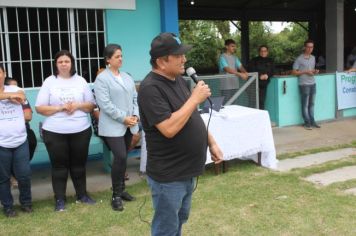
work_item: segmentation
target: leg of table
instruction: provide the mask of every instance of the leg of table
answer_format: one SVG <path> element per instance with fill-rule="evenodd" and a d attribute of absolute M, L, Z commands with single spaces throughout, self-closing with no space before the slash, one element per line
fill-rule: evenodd
<path fill-rule="evenodd" d="M 227 161 L 223 161 L 222 164 L 222 169 L 223 173 L 227 172 L 228 170 L 228 162 Z"/>
<path fill-rule="evenodd" d="M 260 167 L 261 165 L 261 156 L 262 156 L 261 152 L 258 152 L 258 163 L 257 163 Z"/>
<path fill-rule="evenodd" d="M 220 174 L 221 164 L 221 163 L 217 164 L 214 164 L 214 168 L 215 172 L 216 175 Z"/>

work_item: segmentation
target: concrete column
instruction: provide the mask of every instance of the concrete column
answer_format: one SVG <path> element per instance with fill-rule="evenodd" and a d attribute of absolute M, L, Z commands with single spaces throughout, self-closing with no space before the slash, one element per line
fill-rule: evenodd
<path fill-rule="evenodd" d="M 326 69 L 328 72 L 343 71 L 344 67 L 344 0 L 325 0 L 325 17 L 326 39 Z"/>
<path fill-rule="evenodd" d="M 178 4 L 177 0 L 160 0 L 160 5 L 161 9 L 160 14 L 161 12 L 161 32 L 171 32 L 177 34 L 175 35 L 179 35 L 178 16 Z"/>
<path fill-rule="evenodd" d="M 241 61 L 244 66 L 246 66 L 249 60 L 249 21 L 245 19 L 244 18 L 241 22 Z"/>

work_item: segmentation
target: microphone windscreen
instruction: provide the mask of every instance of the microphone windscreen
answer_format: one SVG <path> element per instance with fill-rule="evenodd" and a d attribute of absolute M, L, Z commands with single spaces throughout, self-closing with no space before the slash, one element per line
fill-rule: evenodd
<path fill-rule="evenodd" d="M 196 74 L 196 72 L 194 68 L 192 67 L 190 67 L 186 69 L 186 72 L 188 76 L 192 76 L 192 75 Z"/>

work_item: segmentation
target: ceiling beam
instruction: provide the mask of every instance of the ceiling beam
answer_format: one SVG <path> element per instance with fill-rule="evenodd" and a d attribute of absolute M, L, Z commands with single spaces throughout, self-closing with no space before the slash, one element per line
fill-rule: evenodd
<path fill-rule="evenodd" d="M 179 10 L 179 19 L 184 20 L 240 20 L 246 17 L 247 20 L 252 21 L 310 21 L 313 19 L 314 11 L 308 11 L 282 10 L 277 10 L 264 9 L 252 10 L 222 9 L 216 10 L 216 8 L 192 8 L 181 7 Z"/>

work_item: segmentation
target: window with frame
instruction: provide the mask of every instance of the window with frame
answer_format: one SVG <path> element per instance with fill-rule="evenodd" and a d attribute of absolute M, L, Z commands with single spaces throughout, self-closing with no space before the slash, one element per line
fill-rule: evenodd
<path fill-rule="evenodd" d="M 98 69 L 105 66 L 102 55 L 103 50 L 105 46 L 105 32 L 104 11 L 93 9 L 72 9 L 50 8 L 20 8 L 8 7 L 6 8 L 0 8 L 0 63 L 3 64 L 7 72 L 8 76 L 16 79 L 21 87 L 37 87 L 41 86 L 44 79 L 53 73 L 54 68 L 53 59 L 57 52 L 64 49 L 71 51 L 76 60 L 76 69 L 79 75 L 83 76 L 88 82 L 94 82 Z"/>

